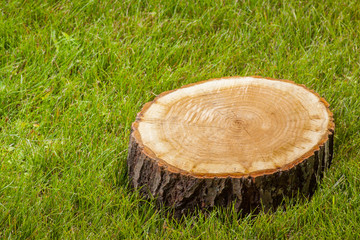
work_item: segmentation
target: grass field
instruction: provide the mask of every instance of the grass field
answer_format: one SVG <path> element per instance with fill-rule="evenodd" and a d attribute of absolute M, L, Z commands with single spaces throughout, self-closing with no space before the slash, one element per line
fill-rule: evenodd
<path fill-rule="evenodd" d="M 48 238 L 71 239 L 244 239 L 271 239 L 275 238 L 306 239 L 352 239 L 360 237 L 360 79 L 360 1 L 353 0 L 333 1 L 219 1 L 205 0 L 195 4 L 188 1 L 13 1 L 1 0 L 0 5 L 0 239 L 37 239 Z M 142 105 L 160 93 L 190 83 L 217 77 L 234 75 L 247 76 L 252 75 L 293 80 L 315 90 L 330 103 L 336 122 L 335 152 L 333 164 L 311 201 L 287 205 L 285 210 L 237 219 L 237 214 L 231 210 L 219 209 L 208 214 L 197 213 L 178 222 L 171 219 L 165 210 L 156 208 L 153 202 L 145 201 L 127 187 L 126 159 L 130 127 Z"/>

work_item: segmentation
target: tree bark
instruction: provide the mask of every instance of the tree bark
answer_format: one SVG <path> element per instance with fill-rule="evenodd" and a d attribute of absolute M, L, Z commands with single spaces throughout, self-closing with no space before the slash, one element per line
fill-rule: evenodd
<path fill-rule="evenodd" d="M 216 79 L 189 85 L 177 90 L 161 94 L 153 101 L 146 104 L 132 125 L 127 162 L 131 186 L 139 190 L 142 195 L 148 198 L 155 198 L 159 204 L 172 207 L 177 215 L 188 213 L 196 208 L 209 209 L 215 206 L 228 206 L 232 203 L 236 210 L 246 213 L 274 209 L 280 205 L 285 197 L 293 197 L 299 193 L 308 197 L 312 195 L 325 170 L 330 166 L 333 153 L 334 122 L 326 101 L 307 88 L 289 81 L 251 77 L 235 77 Z"/>

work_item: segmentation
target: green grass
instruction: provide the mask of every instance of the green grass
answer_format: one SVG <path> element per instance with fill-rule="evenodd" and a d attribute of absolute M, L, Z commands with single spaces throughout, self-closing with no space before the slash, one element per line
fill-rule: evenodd
<path fill-rule="evenodd" d="M 350 239 L 360 236 L 360 109 L 360 2 L 355 0 L 331 1 L 221 1 L 205 0 L 195 4 L 188 1 L 10 1 L 1 0 L 0 5 L 0 238 L 40 239 L 45 238 L 74 239 L 124 239 L 191 239 L 271 239 L 275 238 L 312 239 Z M 161 92 L 205 79 L 235 75 L 245 76 L 254 75 L 293 80 L 315 90 L 330 103 L 336 121 L 335 157 L 332 165 L 311 201 L 287 205 L 287 209 L 237 220 L 237 214 L 230 210 L 218 209 L 207 216 L 197 213 L 178 222 L 171 219 L 165 209 L 156 208 L 153 202 L 145 201 L 127 187 L 126 159 L 130 127 L 142 105 Z"/>

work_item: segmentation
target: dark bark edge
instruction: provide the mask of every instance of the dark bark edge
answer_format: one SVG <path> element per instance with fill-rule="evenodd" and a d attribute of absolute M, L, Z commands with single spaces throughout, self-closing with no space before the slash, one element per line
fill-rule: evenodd
<path fill-rule="evenodd" d="M 285 197 L 291 198 L 299 193 L 307 198 L 312 196 L 324 172 L 331 164 L 333 153 L 333 141 L 334 131 L 330 131 L 327 141 L 319 146 L 318 150 L 314 151 L 314 154 L 290 168 L 286 170 L 280 170 L 270 174 L 266 174 L 258 176 L 224 177 L 197 177 L 184 173 L 168 171 L 166 166 L 160 166 L 158 161 L 145 154 L 142 145 L 137 142 L 133 134 L 130 134 L 130 139 L 127 162 L 128 166 L 128 172 L 131 186 L 136 189 L 146 198 L 155 198 L 159 205 L 169 206 L 175 210 L 175 214 L 178 216 L 192 211 L 196 208 L 204 209 L 210 209 L 216 206 L 227 206 L 234 204 L 235 209 L 243 213 L 258 212 L 260 208 L 266 211 L 272 209 L 276 209 L 283 201 Z"/>

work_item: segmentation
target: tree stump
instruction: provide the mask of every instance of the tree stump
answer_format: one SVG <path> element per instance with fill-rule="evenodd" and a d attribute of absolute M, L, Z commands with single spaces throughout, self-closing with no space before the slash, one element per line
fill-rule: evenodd
<path fill-rule="evenodd" d="M 275 209 L 287 197 L 298 195 L 311 196 L 324 171 L 331 164 L 333 149 L 334 121 L 327 102 L 316 93 L 291 81 L 254 77 L 231 77 L 211 80 L 188 85 L 176 90 L 165 92 L 156 97 L 152 102 L 146 103 L 132 125 L 127 162 L 131 185 L 147 197 L 155 197 L 158 202 L 171 207 L 180 215 L 196 208 L 209 209 L 215 206 L 227 206 L 231 204 L 237 209 L 245 213 L 253 211 Z"/>

